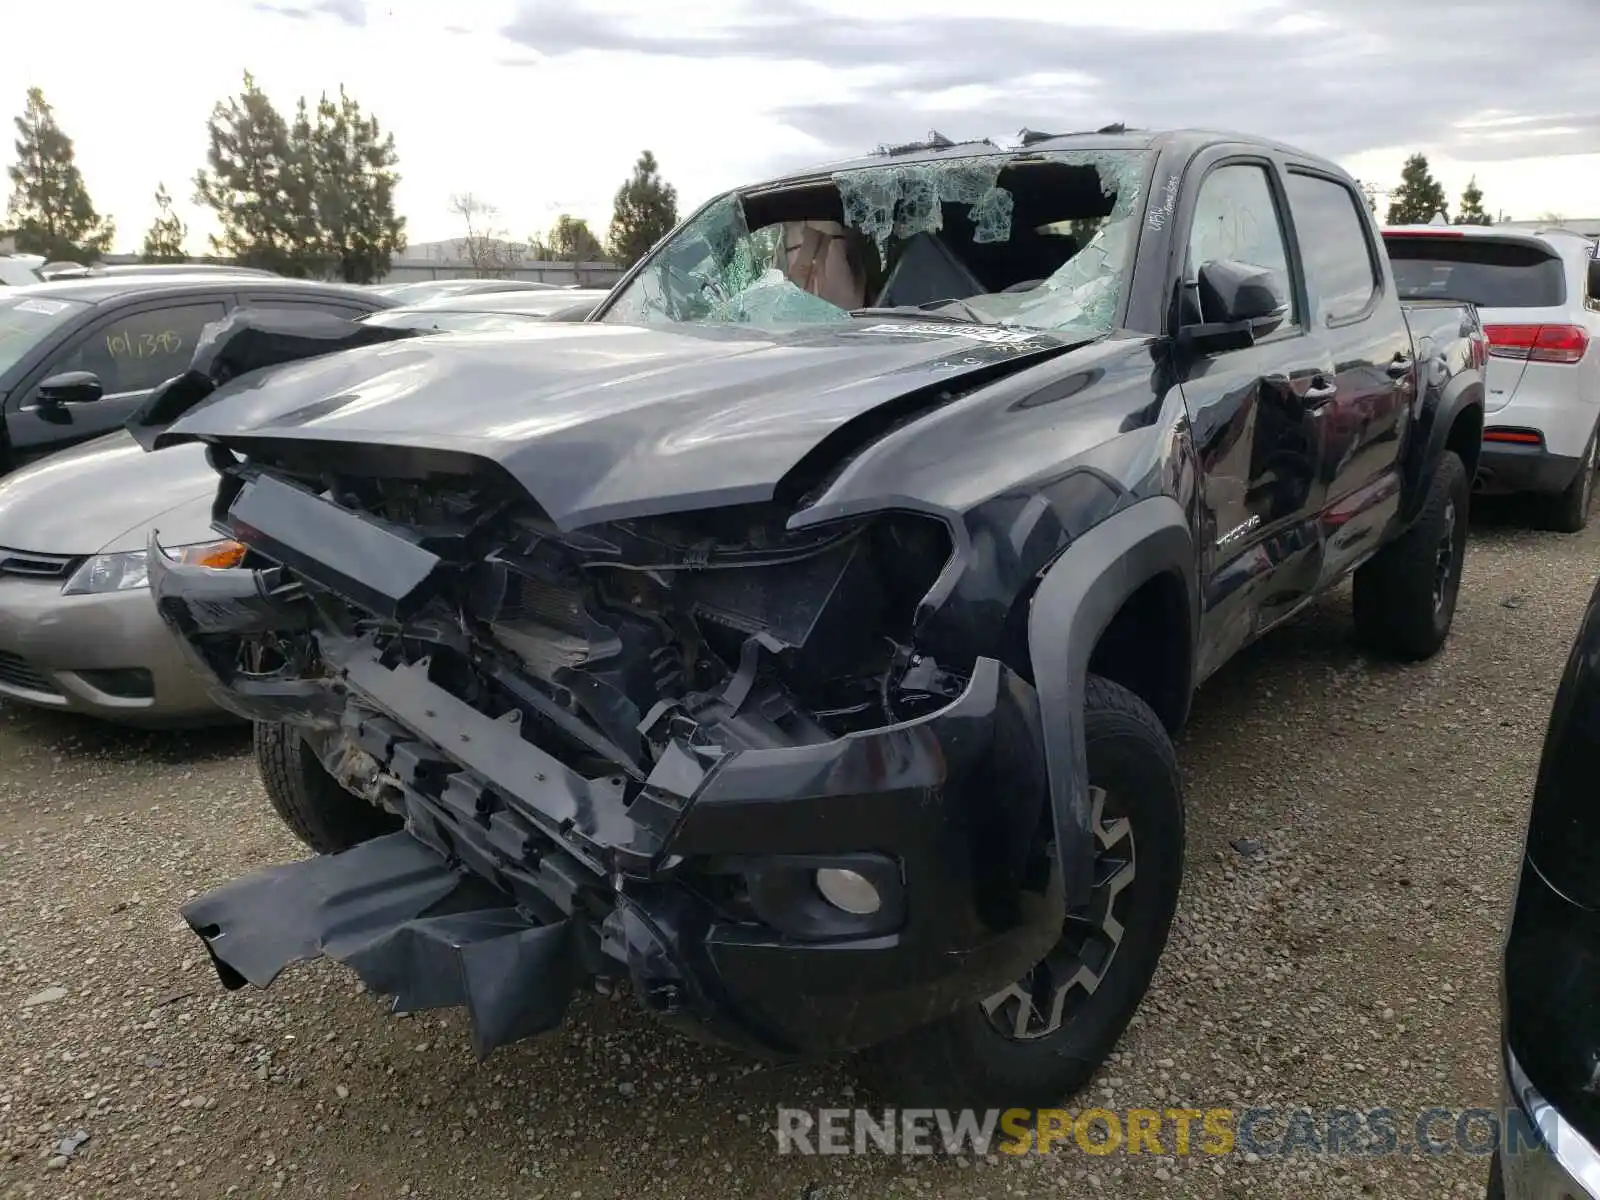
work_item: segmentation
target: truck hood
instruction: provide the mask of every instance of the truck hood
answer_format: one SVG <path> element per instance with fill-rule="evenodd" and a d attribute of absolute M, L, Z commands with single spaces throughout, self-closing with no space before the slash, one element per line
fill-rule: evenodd
<path fill-rule="evenodd" d="M 886 403 L 919 394 L 958 393 L 1079 345 L 1048 333 L 880 317 L 783 333 L 697 326 L 536 325 L 506 333 L 423 336 L 350 349 L 251 372 L 219 388 L 160 434 L 156 446 L 199 438 L 251 451 L 317 442 L 337 456 L 344 447 L 398 451 L 418 466 L 417 451 L 465 454 L 502 467 L 562 529 L 633 516 L 767 500 L 783 476 L 833 431 Z"/>
<path fill-rule="evenodd" d="M 119 431 L 55 454 L 17 470 L 0 481 L 0 546 L 40 553 L 77 556 L 112 550 L 144 548 L 147 528 L 162 517 L 162 543 L 176 545 L 216 536 L 209 531 L 210 504 L 219 480 L 200 446 L 183 446 L 147 455 L 127 432 Z"/>

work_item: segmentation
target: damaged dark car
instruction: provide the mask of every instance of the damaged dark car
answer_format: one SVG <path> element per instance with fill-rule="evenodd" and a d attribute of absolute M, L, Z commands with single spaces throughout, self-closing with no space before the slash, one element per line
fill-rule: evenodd
<path fill-rule="evenodd" d="M 183 907 L 227 986 L 267 986 L 289 962 L 324 954 L 349 966 L 401 1011 L 464 1005 L 479 1053 L 556 1026 L 579 989 L 625 983 L 646 1011 L 684 1032 L 773 1057 L 852 1052 L 897 1095 L 931 1102 L 1052 1104 L 1081 1086 L 1114 1046 L 1148 986 L 1167 937 L 1183 872 L 1184 814 L 1173 740 L 1199 683 L 1243 646 L 1352 574 L 1357 631 L 1373 652 L 1419 660 L 1441 648 L 1455 607 L 1482 410 L 1483 332 L 1470 305 L 1402 305 L 1361 193 L 1338 167 L 1290 148 L 1230 135 L 1112 131 L 993 144 L 933 140 L 717 197 L 666 238 L 583 324 L 443 337 L 278 314 L 239 314 L 210 329 L 190 370 L 156 393 L 129 426 L 147 447 L 198 439 L 219 475 L 215 528 L 249 548 L 240 569 L 191 567 L 150 546 L 150 583 L 160 611 L 224 706 L 257 722 L 258 761 L 273 805 L 317 856 L 253 873 Z"/>

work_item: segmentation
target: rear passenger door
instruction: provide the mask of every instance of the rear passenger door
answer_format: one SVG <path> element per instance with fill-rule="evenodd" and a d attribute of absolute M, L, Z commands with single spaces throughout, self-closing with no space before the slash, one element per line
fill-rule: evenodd
<path fill-rule="evenodd" d="M 227 315 L 229 298 L 226 293 L 199 297 L 191 293 L 169 300 L 150 298 L 117 307 L 72 336 L 42 362 L 16 390 L 6 424 L 15 461 L 19 463 L 121 428 L 154 387 L 187 369 L 203 326 Z M 41 400 L 40 385 L 53 376 L 76 371 L 88 371 L 98 378 L 103 393 L 99 401 L 77 404 L 53 404 Z"/>
<path fill-rule="evenodd" d="M 1338 576 L 1375 549 L 1384 527 L 1398 509 L 1400 485 L 1400 441 L 1409 412 L 1414 376 L 1410 335 L 1397 297 L 1386 287 L 1378 256 L 1382 252 L 1362 197 L 1347 181 L 1315 170 L 1291 165 L 1286 173 L 1286 190 L 1306 283 L 1310 334 L 1332 361 L 1332 392 L 1306 404 L 1306 417 L 1316 448 L 1318 474 L 1310 500 L 1319 513 L 1319 536 L 1325 541 L 1324 578 Z"/>
<path fill-rule="evenodd" d="M 1245 348 L 1182 357 L 1180 383 L 1202 474 L 1201 550 L 1204 579 L 1199 675 L 1203 677 L 1259 633 L 1295 609 L 1310 596 L 1321 574 L 1320 547 L 1314 530 L 1320 453 L 1307 411 L 1320 391 L 1331 392 L 1332 358 L 1309 332 L 1309 320 L 1293 256 L 1281 176 L 1270 158 L 1218 149 L 1204 153 L 1188 170 L 1180 210 L 1180 302 L 1174 317 L 1179 327 L 1218 319 L 1201 311 L 1196 282 L 1200 268 L 1212 261 L 1235 261 L 1267 269 L 1291 307 L 1282 325 Z"/>

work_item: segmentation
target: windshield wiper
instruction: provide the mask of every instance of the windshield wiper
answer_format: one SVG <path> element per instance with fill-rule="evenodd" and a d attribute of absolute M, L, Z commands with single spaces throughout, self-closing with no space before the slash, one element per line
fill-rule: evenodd
<path fill-rule="evenodd" d="M 915 305 L 868 307 L 850 310 L 851 317 L 889 316 L 905 316 L 949 323 L 970 323 L 989 324 L 987 320 L 960 300 L 945 300 L 934 302 L 939 305 L 960 305 L 960 312 L 947 311 Z"/>

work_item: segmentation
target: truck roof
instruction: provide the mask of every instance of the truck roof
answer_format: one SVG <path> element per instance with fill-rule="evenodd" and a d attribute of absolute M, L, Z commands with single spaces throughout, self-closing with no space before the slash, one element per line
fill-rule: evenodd
<path fill-rule="evenodd" d="M 1257 135 L 1223 130 L 1195 129 L 1141 130 L 1115 125 L 1092 131 L 1052 134 L 1023 129 L 1016 144 L 1006 145 L 983 139 L 955 142 L 934 133 L 924 141 L 898 146 L 884 146 L 869 154 L 846 160 L 837 160 L 777 176 L 744 190 L 757 190 L 805 179 L 824 177 L 835 172 L 881 167 L 889 163 L 904 164 L 932 163 L 993 154 L 1021 156 L 1069 151 L 1176 149 L 1188 155 L 1214 143 L 1243 143 L 1303 161 L 1313 161 L 1342 176 L 1349 174 L 1332 161 L 1289 144 Z"/>

